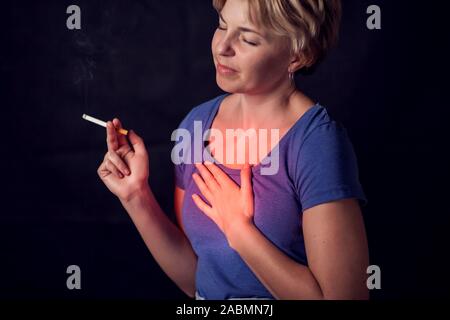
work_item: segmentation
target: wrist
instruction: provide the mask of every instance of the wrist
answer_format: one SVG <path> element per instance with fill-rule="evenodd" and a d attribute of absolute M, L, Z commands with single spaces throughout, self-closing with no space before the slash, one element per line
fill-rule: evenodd
<path fill-rule="evenodd" d="M 251 237 L 251 233 L 255 230 L 255 225 L 252 223 L 243 223 L 239 224 L 235 224 L 230 228 L 228 230 L 227 235 L 227 239 L 230 247 L 237 251 L 238 249 L 239 244 L 245 241 L 248 241 L 248 237 Z"/>
<path fill-rule="evenodd" d="M 152 197 L 152 193 L 150 187 L 148 183 L 142 183 L 144 184 L 140 185 L 132 192 L 126 197 L 124 198 L 120 198 L 121 203 L 128 206 L 131 205 L 150 199 Z"/>

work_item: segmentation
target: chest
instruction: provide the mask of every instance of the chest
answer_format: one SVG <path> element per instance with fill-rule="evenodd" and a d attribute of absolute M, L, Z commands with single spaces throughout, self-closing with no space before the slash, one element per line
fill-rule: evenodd
<path fill-rule="evenodd" d="M 287 128 L 274 128 L 244 129 L 237 127 L 232 123 L 227 123 L 219 118 L 215 118 L 212 123 L 210 133 L 207 139 L 207 146 L 206 148 L 217 161 L 232 169 L 241 169 L 245 162 L 255 165 L 259 164 L 270 152 L 278 144 L 282 137 L 288 130 Z"/>
<path fill-rule="evenodd" d="M 262 176 L 258 174 L 253 175 L 252 179 L 252 183 L 254 199 L 254 215 L 253 219 L 256 226 L 262 233 L 272 241 L 281 247 L 289 247 L 293 244 L 301 240 L 302 233 L 301 224 L 301 208 L 292 186 L 285 182 L 289 179 L 285 176 L 286 172 L 284 167 L 277 176 Z M 183 222 L 189 237 L 195 246 L 216 246 L 220 247 L 227 246 L 226 238 L 212 220 L 197 208 L 190 195 L 191 193 L 202 194 L 195 183 L 189 182 L 187 187 L 185 200 L 183 206 Z M 240 175 L 229 175 L 238 184 L 240 184 Z"/>

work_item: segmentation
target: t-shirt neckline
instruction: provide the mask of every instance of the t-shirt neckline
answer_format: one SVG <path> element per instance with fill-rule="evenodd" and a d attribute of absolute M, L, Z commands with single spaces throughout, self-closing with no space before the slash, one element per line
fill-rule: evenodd
<path fill-rule="evenodd" d="M 299 117 L 296 121 L 281 138 L 275 146 L 267 154 L 258 164 L 252 166 L 252 172 L 255 172 L 262 164 L 267 158 L 271 156 L 272 152 L 277 148 L 281 149 L 281 146 L 295 130 L 296 127 L 302 122 L 306 115 L 310 113 L 314 109 L 322 107 L 318 101 Z M 207 130 L 211 129 L 212 123 L 218 113 L 220 107 L 223 101 L 227 96 L 231 95 L 230 93 L 226 93 L 218 97 L 210 114 L 203 130 L 204 133 Z M 215 158 L 211 156 L 214 160 L 214 164 L 218 165 L 222 170 L 230 174 L 239 175 L 241 170 L 228 167 L 221 163 Z M 205 145 L 202 143 L 202 154 L 204 154 L 205 149 Z"/>

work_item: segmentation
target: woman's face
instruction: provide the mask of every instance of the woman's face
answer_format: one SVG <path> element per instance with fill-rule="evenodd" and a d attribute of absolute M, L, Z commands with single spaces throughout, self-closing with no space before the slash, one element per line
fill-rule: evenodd
<path fill-rule="evenodd" d="M 215 32 L 212 42 L 212 50 L 214 62 L 216 69 L 216 80 L 220 88 L 226 92 L 255 94 L 270 91 L 282 84 L 289 81 L 288 70 L 290 59 L 289 42 L 287 38 L 269 34 L 266 29 L 257 27 L 249 22 L 248 5 L 246 0 L 227 0 L 219 16 L 219 25 Z M 224 70 L 219 65 L 223 65 L 235 70 Z"/>

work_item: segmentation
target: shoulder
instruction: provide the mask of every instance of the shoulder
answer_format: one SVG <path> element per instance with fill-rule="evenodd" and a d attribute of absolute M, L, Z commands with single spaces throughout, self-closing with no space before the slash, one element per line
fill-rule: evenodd
<path fill-rule="evenodd" d="M 312 109 L 299 133 L 298 139 L 292 145 L 292 150 L 289 154 L 289 167 L 303 210 L 310 208 L 318 204 L 346 198 L 356 198 L 362 200 L 363 206 L 368 202 L 360 183 L 357 159 L 354 149 L 345 127 L 338 121 L 332 118 L 324 107 L 318 106 Z"/>
<path fill-rule="evenodd" d="M 355 157 L 354 150 L 346 129 L 342 123 L 332 118 L 325 107 L 318 103 L 305 114 L 304 122 L 296 128 L 292 138 L 289 142 L 290 144 L 288 156 L 288 162 L 290 165 L 290 169 L 294 176 L 298 176 L 313 169 L 319 171 L 326 172 L 325 167 L 329 168 L 338 167 L 341 169 L 344 167 L 353 168 L 355 161 Z"/>
<path fill-rule="evenodd" d="M 329 113 L 326 107 L 318 102 L 305 113 L 300 120 L 293 133 L 293 136 L 290 142 L 291 144 L 291 149 L 299 152 L 307 141 L 314 140 L 318 143 L 317 139 L 321 140 L 322 139 L 328 140 L 346 133 L 346 130 L 342 123 L 334 119 Z"/>
<path fill-rule="evenodd" d="M 201 130 L 203 131 L 207 123 L 212 116 L 217 105 L 227 94 L 222 94 L 193 107 L 183 119 L 178 126 L 172 133 L 171 140 L 176 142 L 172 152 L 172 161 L 178 165 L 190 164 L 194 162 L 195 156 L 192 151 L 192 149 L 195 144 L 196 128 L 198 128 L 197 122 L 200 121 Z M 182 155 L 180 158 L 180 151 Z M 175 156 L 176 161 L 173 160 Z"/>
<path fill-rule="evenodd" d="M 187 129 L 189 130 L 193 128 L 194 121 L 207 121 L 212 114 L 217 105 L 227 94 L 222 94 L 193 107 L 189 112 L 183 119 L 178 127 L 180 129 Z"/>

